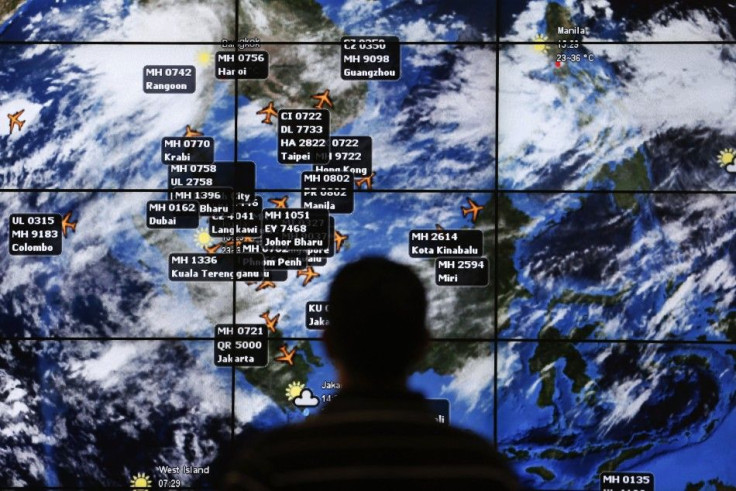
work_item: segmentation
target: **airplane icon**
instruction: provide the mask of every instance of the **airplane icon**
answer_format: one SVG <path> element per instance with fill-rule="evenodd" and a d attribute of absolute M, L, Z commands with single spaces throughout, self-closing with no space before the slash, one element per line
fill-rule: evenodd
<path fill-rule="evenodd" d="M 335 252 L 339 252 L 341 249 L 342 245 L 345 240 L 349 238 L 349 235 L 341 235 L 336 229 L 334 232 L 334 237 L 335 245 L 336 249 Z"/>
<path fill-rule="evenodd" d="M 203 133 L 191 128 L 191 126 L 186 124 L 186 128 L 184 137 L 198 137 L 203 136 Z"/>
<path fill-rule="evenodd" d="M 441 225 L 437 223 L 436 225 L 435 223 L 435 227 L 437 231 L 443 231 L 444 229 Z"/>
<path fill-rule="evenodd" d="M 362 178 L 356 179 L 356 185 L 358 189 L 362 188 L 363 184 L 365 184 L 368 191 L 372 189 L 373 179 L 375 176 L 375 172 L 374 172 L 370 174 L 372 175 Z"/>
<path fill-rule="evenodd" d="M 211 246 L 204 246 L 205 251 L 210 254 L 216 253 L 220 248 L 224 247 L 232 247 L 234 244 L 236 248 L 241 246 L 245 242 L 253 242 L 252 238 L 247 237 L 242 240 L 236 240 L 234 241 L 231 239 L 224 242 L 219 242 Z"/>
<path fill-rule="evenodd" d="M 469 198 L 466 198 L 468 203 L 470 207 L 468 208 L 461 206 L 462 213 L 464 217 L 471 213 L 472 213 L 472 222 L 475 223 L 477 219 L 478 212 L 484 208 L 484 206 L 479 205 Z"/>
<path fill-rule="evenodd" d="M 271 203 L 276 205 L 276 208 L 288 208 L 287 203 L 288 199 L 288 195 L 286 195 L 279 199 L 275 198 L 270 198 L 268 201 Z"/>
<path fill-rule="evenodd" d="M 275 356 L 275 360 L 280 362 L 287 363 L 292 366 L 294 365 L 293 358 L 296 351 L 296 347 L 289 351 L 288 350 L 287 345 L 283 345 L 279 347 L 279 351 L 283 354 L 276 357 Z"/>
<path fill-rule="evenodd" d="M 311 98 L 320 101 L 313 106 L 318 109 L 322 109 L 325 103 L 331 108 L 333 107 L 333 103 L 329 97 L 330 90 L 326 89 L 322 94 L 316 94 L 311 96 Z"/>
<path fill-rule="evenodd" d="M 307 269 L 297 271 L 296 277 L 305 276 L 302 286 L 306 286 L 313 279 L 320 276 L 320 274 L 314 271 L 311 265 L 306 268 Z"/>
<path fill-rule="evenodd" d="M 14 125 L 17 126 L 19 131 L 21 130 L 26 121 L 24 120 L 21 121 L 19 118 L 23 113 L 25 109 L 21 109 L 21 110 L 15 113 L 11 114 L 6 114 L 9 119 L 9 134 L 12 134 Z"/>
<path fill-rule="evenodd" d="M 266 114 L 265 118 L 261 122 L 265 124 L 273 124 L 270 117 L 278 117 L 278 112 L 275 110 L 273 101 L 270 101 L 267 106 L 256 112 L 256 114 Z"/>
<path fill-rule="evenodd" d="M 255 291 L 260 291 L 269 288 L 276 288 L 276 284 L 273 282 L 269 280 L 264 280 L 257 286 Z"/>
<path fill-rule="evenodd" d="M 245 242 L 252 242 L 252 238 L 251 240 L 242 240 L 238 239 L 234 240 L 234 241 L 231 239 L 225 242 L 225 246 L 232 247 L 234 244 L 236 248 L 241 246 Z"/>
<path fill-rule="evenodd" d="M 204 246 L 204 248 L 208 254 L 213 254 L 217 252 L 223 245 L 222 241 L 217 243 L 208 247 L 209 246 Z"/>
<path fill-rule="evenodd" d="M 63 236 L 66 238 L 67 236 L 67 228 L 71 228 L 75 233 L 76 231 L 77 222 L 71 222 L 70 220 L 72 213 L 71 211 L 63 216 L 61 224 Z"/>
<path fill-rule="evenodd" d="M 272 332 L 276 333 L 276 326 L 278 323 L 280 317 L 280 313 L 277 313 L 273 318 L 269 318 L 270 311 L 268 310 L 259 316 L 264 319 L 266 323 L 266 327 Z"/>

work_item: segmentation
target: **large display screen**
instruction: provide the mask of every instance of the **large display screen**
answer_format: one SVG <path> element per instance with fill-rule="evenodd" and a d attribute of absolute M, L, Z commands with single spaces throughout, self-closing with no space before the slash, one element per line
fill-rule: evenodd
<path fill-rule="evenodd" d="M 329 284 L 342 265 L 375 254 L 410 265 L 427 285 L 431 339 L 428 355 L 410 376 L 409 385 L 430 399 L 438 423 L 467 428 L 483 436 L 507 458 L 527 489 L 619 489 L 624 483 L 659 490 L 735 489 L 736 373 L 736 8 L 726 1 L 512 0 L 487 1 L 411 0 L 183 0 L 0 0 L 0 390 L 0 488 L 214 488 L 218 480 L 216 464 L 230 444 L 251 433 L 313 417 L 341 391 L 322 342 Z"/>

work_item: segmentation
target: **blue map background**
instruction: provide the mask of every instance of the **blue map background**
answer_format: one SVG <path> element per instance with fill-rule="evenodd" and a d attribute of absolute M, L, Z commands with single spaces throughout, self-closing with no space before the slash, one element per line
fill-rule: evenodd
<path fill-rule="evenodd" d="M 237 284 L 237 322 L 259 322 L 263 311 L 280 312 L 279 336 L 319 336 L 304 327 L 304 302 L 324 299 L 331 275 L 345 262 L 375 253 L 413 264 L 430 289 L 433 347 L 428 360 L 410 379 L 414 389 L 451 402 L 453 423 L 494 439 L 529 487 L 541 489 L 596 489 L 598 472 L 605 468 L 654 472 L 658 489 L 685 489 L 686 484 L 702 482 L 701 490 L 736 484 L 726 451 L 736 431 L 733 412 L 736 350 L 733 213 L 733 176 L 718 164 L 719 151 L 734 147 L 735 54 L 730 44 L 686 44 L 695 41 L 733 41 L 734 12 L 716 4 L 666 3 L 635 7 L 605 0 L 501 2 L 498 36 L 508 42 L 497 52 L 495 2 L 401 1 L 250 2 L 240 10 L 241 36 L 258 36 L 264 41 L 335 41 L 342 35 L 397 35 L 405 42 L 436 41 L 447 43 L 402 45 L 402 73 L 399 82 L 346 83 L 339 78 L 339 57 L 317 45 L 266 47 L 294 77 L 267 91 L 257 82 L 240 83 L 237 100 L 231 83 L 213 80 L 212 45 L 125 45 L 115 41 L 210 42 L 234 37 L 233 2 L 29 1 L 23 3 L 0 27 L 2 47 L 0 114 L 24 108 L 25 128 L 0 138 L 1 213 L 74 211 L 80 228 L 65 241 L 62 256 L 45 258 L 1 257 L 0 316 L 0 466 L 7 470 L 0 483 L 9 486 L 123 486 L 139 471 L 158 479 L 158 465 L 209 465 L 230 436 L 231 370 L 213 367 L 211 335 L 214 324 L 232 322 L 233 285 L 167 282 L 168 253 L 200 251 L 191 231 L 149 231 L 144 224 L 145 201 L 165 198 L 166 170 L 159 159 L 161 137 L 181 134 L 187 123 L 216 138 L 216 160 L 238 158 L 256 162 L 259 189 L 298 189 L 300 168 L 277 163 L 275 127 L 264 126 L 255 112 L 273 98 L 279 106 L 311 107 L 310 95 L 329 87 L 339 107 L 333 114 L 333 134 L 372 136 L 375 192 L 357 194 L 354 214 L 336 216 L 337 229 L 350 235 L 347 247 L 319 269 L 321 277 L 305 288 L 294 276 L 274 290 L 255 293 L 253 285 Z M 294 380 L 314 389 L 336 378 L 319 341 L 299 342 L 300 363 L 292 372 L 272 362 L 265 370 L 236 371 L 235 410 L 236 434 L 305 418 L 283 393 Z M 435 288 L 432 262 L 408 258 L 408 231 L 436 226 L 481 228 L 497 284 L 483 289 Z M 140 91 L 141 68 L 149 64 L 194 64 L 198 74 L 196 94 L 151 96 Z M 588 27 L 587 44 L 566 53 L 594 54 L 594 59 L 554 67 L 556 48 L 528 44 L 541 34 L 552 43 L 557 23 Z M 459 212 L 468 196 L 486 207 L 475 225 Z M 682 41 L 678 45 L 618 44 L 611 41 Z M 100 44 L 24 44 L 40 40 L 104 42 Z M 499 251 L 494 251 L 494 209 L 499 209 Z M 263 192 L 264 200 L 286 193 Z M 28 339 L 65 336 L 61 341 Z M 299 193 L 288 193 L 294 207 Z"/>

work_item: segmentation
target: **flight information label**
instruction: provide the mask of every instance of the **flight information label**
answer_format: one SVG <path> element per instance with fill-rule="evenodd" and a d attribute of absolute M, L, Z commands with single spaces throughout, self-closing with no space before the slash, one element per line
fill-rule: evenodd
<path fill-rule="evenodd" d="M 223 188 L 205 187 L 201 188 L 183 187 L 171 190 L 168 194 L 168 199 L 176 201 L 196 201 L 199 206 L 199 213 L 201 216 L 222 215 L 230 215 L 232 208 L 232 201 L 233 191 L 229 188 Z"/>
<path fill-rule="evenodd" d="M 346 173 L 333 173 L 303 172 L 301 178 L 301 199 L 302 207 L 306 209 L 323 209 L 333 213 L 352 213 L 354 206 L 354 183 L 352 174 Z"/>
<path fill-rule="evenodd" d="M 409 234 L 409 257 L 416 258 L 457 257 L 471 257 L 480 256 L 483 251 L 483 236 L 480 230 L 459 229 L 455 230 L 411 230 Z"/>
<path fill-rule="evenodd" d="M 297 270 L 304 269 L 308 265 L 306 251 L 275 250 L 266 252 L 262 251 L 260 243 L 252 240 L 231 239 L 217 244 L 211 253 L 216 254 L 263 254 L 263 264 L 264 272 L 273 271 L 283 271 L 284 275 L 287 270 Z M 269 279 L 267 273 L 263 279 Z"/>
<path fill-rule="evenodd" d="M 314 266 L 323 266 L 327 264 L 327 259 L 334 256 L 335 250 L 334 234 L 335 226 L 334 217 L 330 216 L 328 221 L 330 222 L 328 236 L 328 246 L 324 248 L 306 250 L 308 264 Z"/>
<path fill-rule="evenodd" d="M 239 192 L 252 194 L 255 188 L 255 163 L 248 161 L 243 162 L 217 162 L 210 164 L 173 164 L 168 166 L 168 182 L 169 188 L 186 187 L 190 188 L 201 187 L 217 187 L 230 188 Z"/>
<path fill-rule="evenodd" d="M 277 251 L 273 252 L 264 252 L 264 270 L 298 270 L 306 268 L 307 264 L 307 256 L 306 251 Z"/>
<path fill-rule="evenodd" d="M 330 144 L 330 115 L 328 109 L 283 109 L 278 112 L 278 162 L 285 164 L 321 164 L 329 162 Z"/>
<path fill-rule="evenodd" d="M 314 165 L 313 170 L 316 172 L 344 172 L 351 173 L 355 178 L 368 177 L 372 171 L 372 138 L 367 136 L 354 136 L 350 137 L 340 136 L 334 136 L 330 138 L 331 145 L 330 162 L 326 164 L 322 164 Z"/>
<path fill-rule="evenodd" d="M 213 254 L 219 254 L 232 255 L 233 253 L 240 254 L 261 254 L 260 246 L 254 242 L 241 239 L 230 239 L 219 243 L 218 243 L 208 249 L 207 252 Z"/>
<path fill-rule="evenodd" d="M 600 487 L 601 491 L 654 491 L 654 476 L 652 473 L 640 472 L 604 472 L 600 474 Z"/>
<path fill-rule="evenodd" d="M 489 262 L 487 258 L 470 259 L 455 258 L 449 259 L 437 259 L 435 262 L 435 283 L 439 286 L 486 286 L 489 282 Z"/>
<path fill-rule="evenodd" d="M 62 251 L 62 218 L 60 214 L 11 214 L 9 230 L 9 254 L 20 256 L 34 256 L 59 255 Z"/>
<path fill-rule="evenodd" d="M 258 80 L 267 79 L 269 75 L 269 55 L 267 51 L 259 51 L 233 52 L 222 51 L 216 53 L 215 64 L 215 70 L 216 78 L 223 80 L 246 79 L 254 79 Z"/>
<path fill-rule="evenodd" d="M 187 163 L 194 164 L 210 164 L 214 162 L 214 139 L 210 137 L 163 137 L 161 147 L 161 154 L 162 164 L 168 164 Z"/>
<path fill-rule="evenodd" d="M 399 38 L 394 36 L 351 36 L 341 38 L 341 75 L 343 80 L 396 80 L 400 79 L 401 51 Z"/>
<path fill-rule="evenodd" d="M 149 229 L 193 229 L 198 227 L 199 223 L 199 205 L 197 201 L 147 201 L 146 224 Z"/>
<path fill-rule="evenodd" d="M 307 329 L 320 330 L 326 329 L 329 324 L 328 313 L 328 302 L 307 302 L 305 310 L 305 324 Z"/>
<path fill-rule="evenodd" d="M 194 66 L 164 65 L 149 65 L 143 67 L 143 89 L 144 93 L 155 94 L 183 94 L 194 93 L 196 89 L 196 70 Z"/>
<path fill-rule="evenodd" d="M 237 280 L 258 281 L 263 279 L 263 256 L 259 254 L 218 254 L 196 253 L 171 253 L 169 257 L 169 281 L 230 281 Z"/>
<path fill-rule="evenodd" d="M 214 365 L 219 366 L 264 367 L 268 364 L 268 330 L 264 324 L 220 324 L 215 326 L 214 343 Z"/>
<path fill-rule="evenodd" d="M 330 220 L 329 213 L 325 210 L 295 209 L 263 209 L 263 242 L 262 247 L 264 251 L 280 250 L 329 249 Z"/>
<path fill-rule="evenodd" d="M 236 192 L 234 207 L 234 213 L 229 215 L 217 215 L 209 217 L 209 234 L 213 237 L 260 237 L 261 233 L 262 207 L 262 198 L 253 194 Z"/>
<path fill-rule="evenodd" d="M 288 271 L 284 270 L 264 270 L 264 280 L 274 282 L 285 282 L 288 278 Z"/>

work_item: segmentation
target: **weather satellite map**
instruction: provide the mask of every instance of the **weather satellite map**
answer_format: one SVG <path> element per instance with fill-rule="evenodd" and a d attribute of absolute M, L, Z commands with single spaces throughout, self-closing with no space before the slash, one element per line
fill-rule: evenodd
<path fill-rule="evenodd" d="M 480 1 L 410 0 L 1 0 L 0 10 L 0 240 L 7 253 L 0 256 L 0 488 L 215 489 L 215 463 L 229 443 L 252 432 L 310 418 L 339 393 L 339 383 L 321 342 L 329 282 L 342 264 L 378 254 L 411 265 L 428 287 L 432 341 L 428 356 L 410 377 L 410 386 L 438 404 L 437 422 L 475 430 L 507 457 L 527 489 L 612 489 L 623 482 L 663 490 L 735 490 L 736 392 L 736 132 L 736 3 L 728 1 L 516 0 Z"/>

